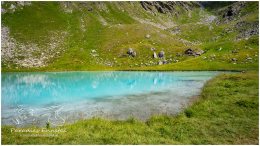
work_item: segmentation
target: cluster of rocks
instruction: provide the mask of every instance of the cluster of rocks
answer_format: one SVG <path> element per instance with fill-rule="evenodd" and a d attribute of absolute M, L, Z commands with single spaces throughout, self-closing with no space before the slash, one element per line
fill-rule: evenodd
<path fill-rule="evenodd" d="M 199 24 L 210 25 L 212 28 L 211 24 L 218 19 L 217 18 L 217 17 L 213 15 L 206 15 L 199 20 L 201 21 L 196 23 Z"/>
<path fill-rule="evenodd" d="M 243 63 L 241 64 L 246 63 L 253 63 L 253 60 L 255 60 L 251 57 L 248 56 L 244 59 L 240 59 L 240 63 Z M 238 59 L 234 57 L 235 58 L 231 58 L 230 60 L 233 64 L 237 64 L 238 63 Z"/>
<path fill-rule="evenodd" d="M 162 23 L 155 22 L 150 19 L 144 18 L 140 18 L 133 16 L 133 19 L 143 24 L 146 24 L 151 25 L 157 28 L 164 30 L 171 28 L 175 26 L 177 25 L 171 21 L 165 21 Z M 135 29 L 138 30 L 138 28 Z"/>
<path fill-rule="evenodd" d="M 239 30 L 239 35 L 237 37 L 238 41 L 240 39 L 247 39 L 254 35 L 258 35 L 259 33 L 259 26 L 258 22 L 249 23 L 244 21 L 240 21 L 242 22 L 238 22 L 235 26 L 236 29 Z"/>
<path fill-rule="evenodd" d="M 235 39 L 237 40 L 241 40 L 245 39 L 246 40 L 250 38 L 251 36 L 258 35 L 259 33 L 259 26 L 258 22 L 254 22 L 239 21 L 239 22 L 235 23 L 237 24 L 231 25 L 223 30 L 220 35 L 214 38 L 214 40 L 216 40 L 222 37 L 227 35 L 228 34 L 235 32 L 238 32 L 238 34 Z"/>
<path fill-rule="evenodd" d="M 90 55 L 94 57 L 98 57 L 99 55 L 95 49 L 92 49 Z"/>
<path fill-rule="evenodd" d="M 170 31 L 172 34 L 177 34 L 181 33 L 181 29 L 178 27 L 175 28 Z"/>
<path fill-rule="evenodd" d="M 198 50 L 196 51 L 193 49 L 189 48 L 185 50 L 184 53 L 185 54 L 189 56 L 196 56 L 194 57 L 198 56 L 203 55 L 201 54 L 206 53 L 202 50 Z"/>
<path fill-rule="evenodd" d="M 162 1 L 144 1 L 140 2 L 143 8 L 147 11 L 154 13 L 157 11 L 157 12 L 162 13 L 164 14 L 169 13 L 173 14 L 178 15 L 179 11 L 176 11 L 177 7 L 180 8 L 184 9 L 185 11 L 189 11 L 193 9 L 195 7 L 199 7 L 199 5 L 195 2 L 189 2 L 173 1 L 164 2 Z"/>
<path fill-rule="evenodd" d="M 137 53 L 136 55 L 136 51 L 133 50 L 135 49 L 129 48 L 127 52 L 127 53 L 129 56 L 136 57 Z"/>
<path fill-rule="evenodd" d="M 217 57 L 215 54 L 212 54 L 208 56 L 203 56 L 202 59 L 205 60 L 209 60 L 210 62 L 215 60 Z"/>
<path fill-rule="evenodd" d="M 156 50 L 155 48 L 151 48 L 152 53 L 153 51 L 152 57 L 155 59 L 159 59 L 158 61 L 158 65 L 167 64 L 167 60 L 165 58 L 165 53 L 164 51 L 160 51 L 158 54 L 155 52 Z M 129 48 L 127 52 L 126 52 L 129 57 L 136 57 L 137 53 L 136 52 L 133 48 Z M 139 65 L 144 65 L 148 66 L 156 63 L 152 61 L 148 62 L 150 63 L 142 63 Z"/>
<path fill-rule="evenodd" d="M 258 60 L 258 52 L 254 52 L 256 53 L 254 55 L 250 54 L 252 55 L 247 54 L 246 57 L 239 56 L 243 54 L 238 55 L 240 51 L 238 50 L 240 49 L 234 49 L 232 50 L 228 53 L 226 53 L 220 56 L 221 55 L 212 54 L 207 56 L 203 56 L 202 59 L 204 60 L 213 61 L 217 59 L 220 61 L 224 62 L 228 62 L 234 64 L 240 64 L 238 63 L 242 64 L 253 63 Z M 245 45 L 245 49 L 249 49 L 252 50 L 253 48 L 246 46 Z M 224 48 L 221 47 L 215 50 L 220 51 Z"/>
<path fill-rule="evenodd" d="M 184 44 L 186 47 L 197 45 L 201 45 L 202 43 L 203 42 L 197 41 L 189 41 L 185 39 L 179 38 L 177 38 L 177 40 Z"/>
<path fill-rule="evenodd" d="M 50 35 L 50 43 L 47 44 L 44 48 L 40 48 L 39 45 L 32 43 L 23 43 L 19 42 L 10 36 L 9 28 L 4 26 L 2 26 L 1 33 L 2 33 L 1 38 L 2 39 L 1 43 L 2 47 L 1 48 L 1 53 L 2 63 L 8 67 L 10 67 L 12 63 L 18 67 L 28 67 L 26 68 L 35 67 L 41 67 L 45 66 L 50 59 L 59 56 L 61 52 L 65 51 L 61 45 L 62 44 L 67 33 L 53 32 Z M 60 38 L 56 36 L 61 36 Z"/>
<path fill-rule="evenodd" d="M 17 10 L 25 8 L 23 7 L 25 6 L 30 6 L 31 4 L 31 2 L 29 1 L 24 1 L 10 2 L 7 3 L 3 1 L 2 3 L 2 7 L 1 10 L 2 14 L 7 13 L 13 13 Z M 8 8 L 4 9 L 3 6 L 4 5 L 8 6 Z"/>
<path fill-rule="evenodd" d="M 64 2 L 60 2 L 61 7 L 65 13 L 69 13 L 69 14 L 73 12 L 73 7 L 72 2 L 68 1 L 62 1 Z"/>
<path fill-rule="evenodd" d="M 223 15 L 222 16 L 223 19 L 221 21 L 225 23 L 227 23 L 233 20 L 236 20 L 238 16 L 239 17 L 241 15 L 241 11 L 244 6 L 245 8 L 245 3 L 247 2 L 241 1 L 237 2 L 236 2 L 231 5 L 225 9 L 224 9 L 220 11 L 219 10 L 219 15 Z M 217 23 L 221 23 L 220 21 Z"/>
<path fill-rule="evenodd" d="M 167 64 L 167 60 L 165 59 L 166 57 L 165 56 L 165 52 L 164 51 L 160 51 L 158 54 L 158 58 L 156 52 L 153 52 L 153 58 L 157 58 L 161 59 L 158 61 L 158 65 Z"/>
<path fill-rule="evenodd" d="M 165 53 L 164 51 L 160 51 L 157 53 L 156 54 L 156 49 L 154 48 L 149 49 L 153 52 L 152 54 L 152 58 L 157 59 L 158 59 L 157 61 L 158 63 L 156 64 L 160 65 L 165 64 L 172 62 L 179 62 L 179 60 L 177 59 L 173 59 L 171 58 L 172 56 L 170 55 L 170 59 L 168 60 L 167 61 Z M 206 53 L 202 50 L 198 50 L 197 48 L 197 50 L 189 48 L 185 50 L 183 54 L 185 55 L 192 56 L 196 56 L 194 57 L 198 56 L 203 55 L 201 54 Z M 136 52 L 133 50 L 135 49 L 129 48 L 127 52 L 128 56 L 134 57 L 136 56 Z M 148 63 L 143 64 L 147 66 L 154 64 L 153 60 L 152 62 Z M 181 57 L 182 55 L 182 53 L 178 52 L 176 55 L 176 57 Z"/>

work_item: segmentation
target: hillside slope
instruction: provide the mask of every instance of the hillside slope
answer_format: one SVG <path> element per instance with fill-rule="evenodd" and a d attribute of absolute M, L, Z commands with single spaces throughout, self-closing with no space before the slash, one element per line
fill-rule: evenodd
<path fill-rule="evenodd" d="M 50 71 L 73 70 L 249 70 L 258 70 L 258 43 L 259 33 L 258 2 L 249 2 L 219 3 L 218 7 L 212 7 L 211 3 L 187 2 L 2 2 L 2 15 L 1 34 L 2 42 L 1 55 L 2 71 Z"/>

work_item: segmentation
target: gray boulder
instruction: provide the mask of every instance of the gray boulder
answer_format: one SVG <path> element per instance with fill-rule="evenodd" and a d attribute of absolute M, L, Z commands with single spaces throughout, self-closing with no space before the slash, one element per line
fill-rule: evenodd
<path fill-rule="evenodd" d="M 151 37 L 150 34 L 146 34 L 148 35 L 144 36 L 148 39 Z"/>
<path fill-rule="evenodd" d="M 160 51 L 158 55 L 159 58 L 161 58 L 165 57 L 165 52 L 164 51 Z"/>
<path fill-rule="evenodd" d="M 134 51 L 132 48 L 129 48 L 127 52 L 127 54 L 131 55 Z"/>
<path fill-rule="evenodd" d="M 231 61 L 236 62 L 238 60 L 236 58 L 232 58 Z"/>
<path fill-rule="evenodd" d="M 195 54 L 193 53 L 195 53 L 193 49 L 189 48 L 187 50 L 186 49 L 184 53 L 186 53 L 184 54 L 191 56 Z"/>
<path fill-rule="evenodd" d="M 90 7 L 89 6 L 88 11 L 93 11 L 93 9 L 94 8 Z"/>
<path fill-rule="evenodd" d="M 136 52 L 131 48 L 129 48 L 127 52 L 127 54 L 133 57 L 137 56 L 136 55 Z"/>
<path fill-rule="evenodd" d="M 154 51 L 153 54 L 153 58 L 157 58 L 157 55 Z"/>
<path fill-rule="evenodd" d="M 247 57 L 246 60 L 252 60 L 252 58 L 251 57 Z"/>
<path fill-rule="evenodd" d="M 192 56 L 199 56 L 203 54 L 204 53 L 206 53 L 202 50 L 198 50 L 196 51 L 190 48 L 187 49 L 187 51 L 186 49 L 184 53 L 187 55 Z"/>
<path fill-rule="evenodd" d="M 163 60 L 163 64 L 167 64 L 167 60 Z"/>
<path fill-rule="evenodd" d="M 136 55 L 136 52 L 135 51 L 130 55 L 133 57 L 137 56 Z"/>
<path fill-rule="evenodd" d="M 195 52 L 195 55 L 199 56 L 203 54 L 205 52 L 203 50 L 199 50 Z"/>

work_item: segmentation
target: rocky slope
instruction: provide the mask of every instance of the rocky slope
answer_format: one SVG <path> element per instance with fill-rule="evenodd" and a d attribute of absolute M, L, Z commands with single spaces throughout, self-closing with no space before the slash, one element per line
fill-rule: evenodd
<path fill-rule="evenodd" d="M 1 36 L 2 42 L 1 55 L 2 71 L 8 71 L 53 70 L 101 70 L 110 69 L 117 70 L 140 69 L 165 69 L 169 70 L 177 68 L 182 69 L 193 68 L 203 69 L 206 65 L 208 70 L 223 69 L 225 65 L 231 69 L 251 69 L 258 68 L 258 42 L 259 32 L 258 3 L 254 2 L 166 2 L 145 1 L 143 2 L 2 2 L 2 13 Z M 219 64 L 211 68 L 210 64 Z M 203 64 L 203 66 L 196 66 L 196 64 Z"/>

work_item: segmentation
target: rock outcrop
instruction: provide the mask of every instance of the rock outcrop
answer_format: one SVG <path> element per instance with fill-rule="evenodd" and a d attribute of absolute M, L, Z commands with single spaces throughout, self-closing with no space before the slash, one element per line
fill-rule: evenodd
<path fill-rule="evenodd" d="M 195 51 L 194 49 L 188 48 L 189 49 L 185 50 L 184 54 L 188 55 L 189 56 L 199 56 L 203 54 L 205 52 L 203 50 L 199 50 Z"/>
<path fill-rule="evenodd" d="M 219 15 L 222 16 L 222 19 L 220 19 L 222 22 L 227 23 L 230 21 L 237 19 L 237 17 L 241 16 L 241 11 L 244 6 L 245 8 L 245 2 L 241 1 L 240 2 L 236 2 L 226 8 L 219 11 Z"/>
<path fill-rule="evenodd" d="M 167 13 L 176 14 L 180 13 L 181 12 L 177 9 L 181 9 L 180 8 L 186 11 L 190 11 L 191 10 L 195 7 L 199 7 L 199 4 L 195 2 L 191 2 L 173 1 L 144 1 L 140 2 L 143 8 L 147 11 L 153 12 L 153 13 L 157 12 L 165 14 Z"/>

